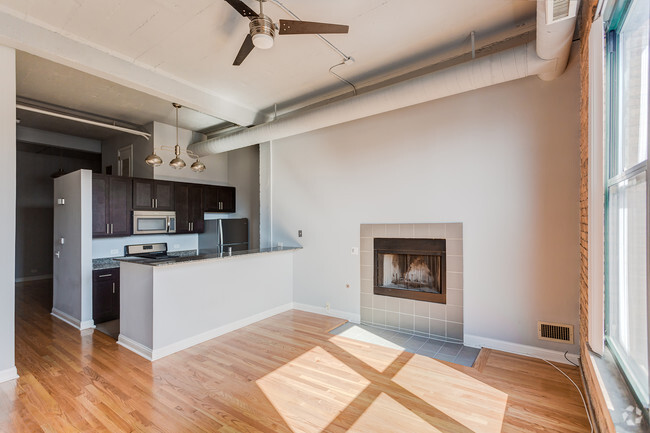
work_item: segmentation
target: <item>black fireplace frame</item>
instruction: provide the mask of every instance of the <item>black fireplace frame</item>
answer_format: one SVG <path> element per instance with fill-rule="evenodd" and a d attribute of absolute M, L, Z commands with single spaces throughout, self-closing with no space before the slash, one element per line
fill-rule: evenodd
<path fill-rule="evenodd" d="M 410 299 L 446 304 L 446 239 L 385 238 L 374 238 L 374 256 L 373 263 L 374 267 L 373 278 L 374 294 L 379 295 Z M 380 254 L 404 254 L 441 256 L 441 293 L 434 293 L 406 290 L 390 288 L 378 286 L 378 282 L 382 277 L 379 275 L 380 267 L 378 258 Z"/>

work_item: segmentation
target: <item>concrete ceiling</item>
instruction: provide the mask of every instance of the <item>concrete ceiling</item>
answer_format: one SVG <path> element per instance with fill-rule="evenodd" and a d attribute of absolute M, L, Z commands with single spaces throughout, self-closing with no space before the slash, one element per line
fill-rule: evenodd
<path fill-rule="evenodd" d="M 195 130 L 204 130 L 233 124 L 248 125 L 266 120 L 276 107 L 283 112 L 348 92 L 352 89 L 328 71 L 342 61 L 342 56 L 313 35 L 278 35 L 271 50 L 255 49 L 240 67 L 231 65 L 248 30 L 248 21 L 222 0 L 49 0 L 0 0 L 0 43 L 22 50 L 17 57 L 17 95 L 136 124 L 143 124 L 153 120 L 174 124 L 172 100 L 188 107 L 180 112 L 180 126 Z M 470 32 L 475 31 L 477 47 L 534 29 L 536 2 L 532 0 L 327 0 L 281 0 L 282 4 L 304 20 L 348 24 L 351 31 L 346 35 L 324 35 L 327 39 L 346 55 L 355 58 L 354 64 L 337 66 L 334 71 L 357 86 L 368 85 L 416 70 L 470 50 Z M 274 21 L 291 18 L 278 4 L 280 0 L 268 0 L 264 10 Z M 244 0 L 253 10 L 259 10 L 256 0 Z"/>

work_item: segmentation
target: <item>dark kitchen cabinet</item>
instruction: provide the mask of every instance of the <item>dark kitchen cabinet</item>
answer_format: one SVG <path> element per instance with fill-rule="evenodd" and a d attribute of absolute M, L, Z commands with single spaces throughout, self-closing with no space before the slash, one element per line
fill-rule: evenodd
<path fill-rule="evenodd" d="M 208 185 L 203 185 L 204 205 L 204 212 L 215 212 L 234 213 L 236 210 L 235 195 L 235 188 L 233 187 Z"/>
<path fill-rule="evenodd" d="M 132 182 L 133 184 L 133 210 L 151 210 L 170 211 L 174 210 L 174 183 L 169 181 L 161 181 L 149 179 L 140 179 L 134 178 Z"/>
<path fill-rule="evenodd" d="M 119 268 L 111 268 L 113 269 L 93 270 L 93 319 L 95 324 L 117 319 L 119 318 L 120 310 L 120 279 Z"/>
<path fill-rule="evenodd" d="M 198 184 L 176 183 L 174 189 L 176 220 L 176 233 L 200 233 L 204 231 L 203 202 L 203 186 Z"/>
<path fill-rule="evenodd" d="M 132 189 L 131 178 L 93 174 L 92 189 L 92 229 L 93 237 L 128 236 L 131 234 L 131 221 Z"/>

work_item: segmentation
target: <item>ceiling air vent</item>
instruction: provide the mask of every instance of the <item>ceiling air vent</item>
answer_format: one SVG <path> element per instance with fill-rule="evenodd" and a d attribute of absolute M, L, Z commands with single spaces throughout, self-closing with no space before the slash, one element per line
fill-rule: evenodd
<path fill-rule="evenodd" d="M 548 25 L 556 22 L 575 17 L 577 13 L 578 0 L 546 0 L 546 19 Z"/>
<path fill-rule="evenodd" d="M 573 335 L 573 326 L 569 325 L 545 322 L 538 322 L 538 338 L 543 340 L 573 344 L 574 340 Z"/>

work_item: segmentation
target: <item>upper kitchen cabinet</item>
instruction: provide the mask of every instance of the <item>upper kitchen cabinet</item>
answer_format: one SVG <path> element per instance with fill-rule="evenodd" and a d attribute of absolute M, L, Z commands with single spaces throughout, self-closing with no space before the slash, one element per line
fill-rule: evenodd
<path fill-rule="evenodd" d="M 93 174 L 92 193 L 92 229 L 93 237 L 124 236 L 129 236 L 131 233 L 131 220 L 130 215 L 132 203 L 132 185 L 131 178 Z"/>
<path fill-rule="evenodd" d="M 133 210 L 174 210 L 174 182 L 146 179 L 138 179 L 134 178 L 132 182 L 133 184 Z"/>
<path fill-rule="evenodd" d="M 234 213 L 236 210 L 235 195 L 235 187 L 205 185 L 203 186 L 204 202 L 204 212 L 215 212 Z"/>
<path fill-rule="evenodd" d="M 174 187 L 175 206 L 176 216 L 176 233 L 200 233 L 204 231 L 203 200 L 203 186 L 198 184 L 176 183 Z"/>

